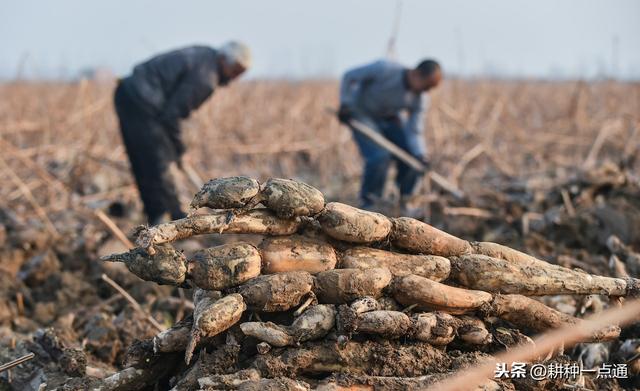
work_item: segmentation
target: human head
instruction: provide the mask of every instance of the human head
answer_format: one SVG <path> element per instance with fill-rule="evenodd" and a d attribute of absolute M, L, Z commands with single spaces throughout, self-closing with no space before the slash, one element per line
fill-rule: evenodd
<path fill-rule="evenodd" d="M 219 48 L 220 58 L 220 65 L 223 79 L 230 81 L 236 78 L 242 74 L 248 69 L 250 68 L 252 59 L 250 49 L 243 43 L 235 41 L 229 41 Z"/>
<path fill-rule="evenodd" d="M 425 92 L 437 86 L 442 81 L 442 73 L 440 65 L 435 60 L 429 59 L 425 59 L 418 64 L 415 68 L 410 70 L 408 79 L 410 88 L 416 92 Z"/>

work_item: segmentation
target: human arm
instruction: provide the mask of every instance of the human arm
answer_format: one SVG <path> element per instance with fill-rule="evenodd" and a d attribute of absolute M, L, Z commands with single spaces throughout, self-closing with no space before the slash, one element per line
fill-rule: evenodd
<path fill-rule="evenodd" d="M 161 121 L 167 128 L 169 136 L 175 147 L 178 158 L 184 153 L 185 149 L 182 139 L 179 121 L 189 116 L 190 112 L 196 109 L 212 94 L 217 83 L 217 75 L 211 76 L 211 72 L 207 72 L 205 67 L 197 65 L 186 69 L 180 77 L 176 86 L 167 98 L 164 106 L 160 112 L 159 117 Z"/>
<path fill-rule="evenodd" d="M 375 80 L 376 76 L 380 74 L 384 67 L 382 60 L 374 63 L 352 69 L 345 73 L 341 81 L 340 94 L 340 100 L 341 106 L 353 107 L 356 104 L 358 96 L 365 84 Z"/>
<path fill-rule="evenodd" d="M 425 112 L 428 106 L 428 100 L 419 97 L 408 110 L 408 116 L 405 124 L 404 129 L 408 142 L 409 152 L 414 156 L 426 162 L 426 141 L 424 131 Z"/>

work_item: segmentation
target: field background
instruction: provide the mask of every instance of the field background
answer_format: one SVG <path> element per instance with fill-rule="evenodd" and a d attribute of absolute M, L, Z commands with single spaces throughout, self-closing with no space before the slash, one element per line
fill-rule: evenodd
<path fill-rule="evenodd" d="M 81 81 L 76 83 L 12 82 L 0 86 L 0 230 L 0 363 L 28 353 L 34 344 L 33 335 L 41 327 L 53 327 L 68 346 L 81 347 L 88 361 L 85 377 L 72 379 L 81 383 L 106 377 L 124 366 L 127 349 L 135 340 L 149 338 L 188 314 L 192 305 L 190 291 L 143 281 L 131 274 L 123 263 L 99 262 L 100 256 L 125 251 L 135 226 L 145 221 L 120 137 L 112 102 L 114 82 Z M 600 275 L 617 276 L 640 275 L 640 258 L 631 256 L 616 260 L 606 243 L 613 234 L 636 251 L 640 248 L 640 183 L 637 159 L 640 135 L 640 84 L 610 81 L 590 82 L 452 80 L 433 93 L 426 125 L 429 154 L 436 170 L 463 189 L 467 196 L 461 201 L 424 182 L 417 193 L 413 205 L 424 208 L 432 225 L 465 239 L 498 242 L 560 265 Z M 337 81 L 246 81 L 221 90 L 183 125 L 188 161 L 204 179 L 245 174 L 264 180 L 271 176 L 301 179 L 321 189 L 328 199 L 356 204 L 362 163 L 349 131 L 326 111 L 337 106 Z M 538 298 L 550 307 L 579 316 L 600 312 L 609 305 L 608 297 L 559 295 Z M 26 389 L 42 368 L 47 368 L 49 386 L 67 383 L 69 376 L 39 357 L 9 375 L 16 389 Z M 255 235 L 206 235 L 175 243 L 189 258 L 195 249 L 241 240 L 256 244 L 262 239 Z M 638 325 L 627 328 L 607 351 L 615 361 L 630 359 L 622 353 L 622 343 L 637 341 Z M 196 189 L 181 175 L 175 175 L 185 208 Z M 600 354 L 586 343 L 567 352 L 573 360 Z M 399 213 L 387 200 L 379 205 L 389 216 Z M 587 378 L 588 389 L 604 389 L 600 382 Z M 386 200 L 398 199 L 390 185 Z M 624 387 L 638 387 L 637 376 Z M 120 291 L 134 298 L 125 300 Z"/>
<path fill-rule="evenodd" d="M 473 198 L 491 190 L 499 191 L 515 184 L 536 181 L 538 186 L 552 186 L 554 180 L 564 180 L 579 168 L 593 166 L 608 160 L 635 169 L 640 127 L 640 84 L 606 81 L 589 83 L 580 81 L 556 82 L 533 81 L 462 80 L 452 79 L 433 93 L 426 126 L 429 155 L 435 169 L 456 183 Z M 134 210 L 140 210 L 112 105 L 114 83 L 83 81 L 74 83 L 12 82 L 0 86 L 0 129 L 2 153 L 0 174 L 3 183 L 0 202 L 23 213 L 37 214 L 32 206 L 35 202 L 48 213 L 66 209 L 79 201 L 99 208 L 108 200 L 117 199 L 134 204 Z M 247 81 L 220 90 L 184 124 L 184 137 L 188 147 L 187 159 L 204 178 L 244 174 L 263 180 L 271 176 L 301 179 L 321 189 L 329 199 L 356 202 L 362 163 L 350 135 L 326 110 L 337 105 L 337 81 Z M 186 203 L 194 191 L 183 179 L 178 179 Z M 142 217 L 138 212 L 133 219 L 141 223 Z"/>

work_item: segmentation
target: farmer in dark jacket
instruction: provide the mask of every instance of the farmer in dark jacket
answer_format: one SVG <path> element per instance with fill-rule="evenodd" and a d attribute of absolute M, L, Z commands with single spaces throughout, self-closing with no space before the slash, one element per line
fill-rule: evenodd
<path fill-rule="evenodd" d="M 440 65 L 432 60 L 424 60 L 412 69 L 390 61 L 382 60 L 347 71 L 341 81 L 339 119 L 348 125 L 350 119 L 356 119 L 362 122 L 417 158 L 427 164 L 425 139 L 423 129 L 424 118 L 428 97 L 423 93 L 437 86 L 442 78 Z M 390 153 L 354 130 L 353 134 L 365 163 L 360 195 L 362 208 L 368 208 L 381 198 L 389 166 L 392 160 L 396 160 L 397 166 L 396 184 L 399 188 L 403 203 L 412 194 L 421 174 L 404 163 L 392 157 Z"/>
<path fill-rule="evenodd" d="M 249 49 L 241 43 L 230 42 L 218 49 L 201 46 L 188 47 L 159 55 L 135 67 L 131 76 L 122 80 L 115 91 L 115 106 L 119 119 L 122 136 L 149 223 L 155 224 L 161 221 L 167 212 L 172 219 L 184 217 L 173 181 L 169 173 L 169 165 L 174 162 L 181 168 L 181 158 L 185 151 L 180 128 L 180 120 L 186 118 L 208 98 L 218 86 L 224 86 L 242 74 L 250 66 L 251 58 Z"/>

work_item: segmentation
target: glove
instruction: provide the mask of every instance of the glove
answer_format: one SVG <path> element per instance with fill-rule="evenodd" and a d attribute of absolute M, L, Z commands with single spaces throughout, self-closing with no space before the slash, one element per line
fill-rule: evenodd
<path fill-rule="evenodd" d="M 341 123 L 348 124 L 349 120 L 353 117 L 353 112 L 351 108 L 349 106 L 345 105 L 341 105 L 338 111 L 337 116 L 338 119 Z"/>

